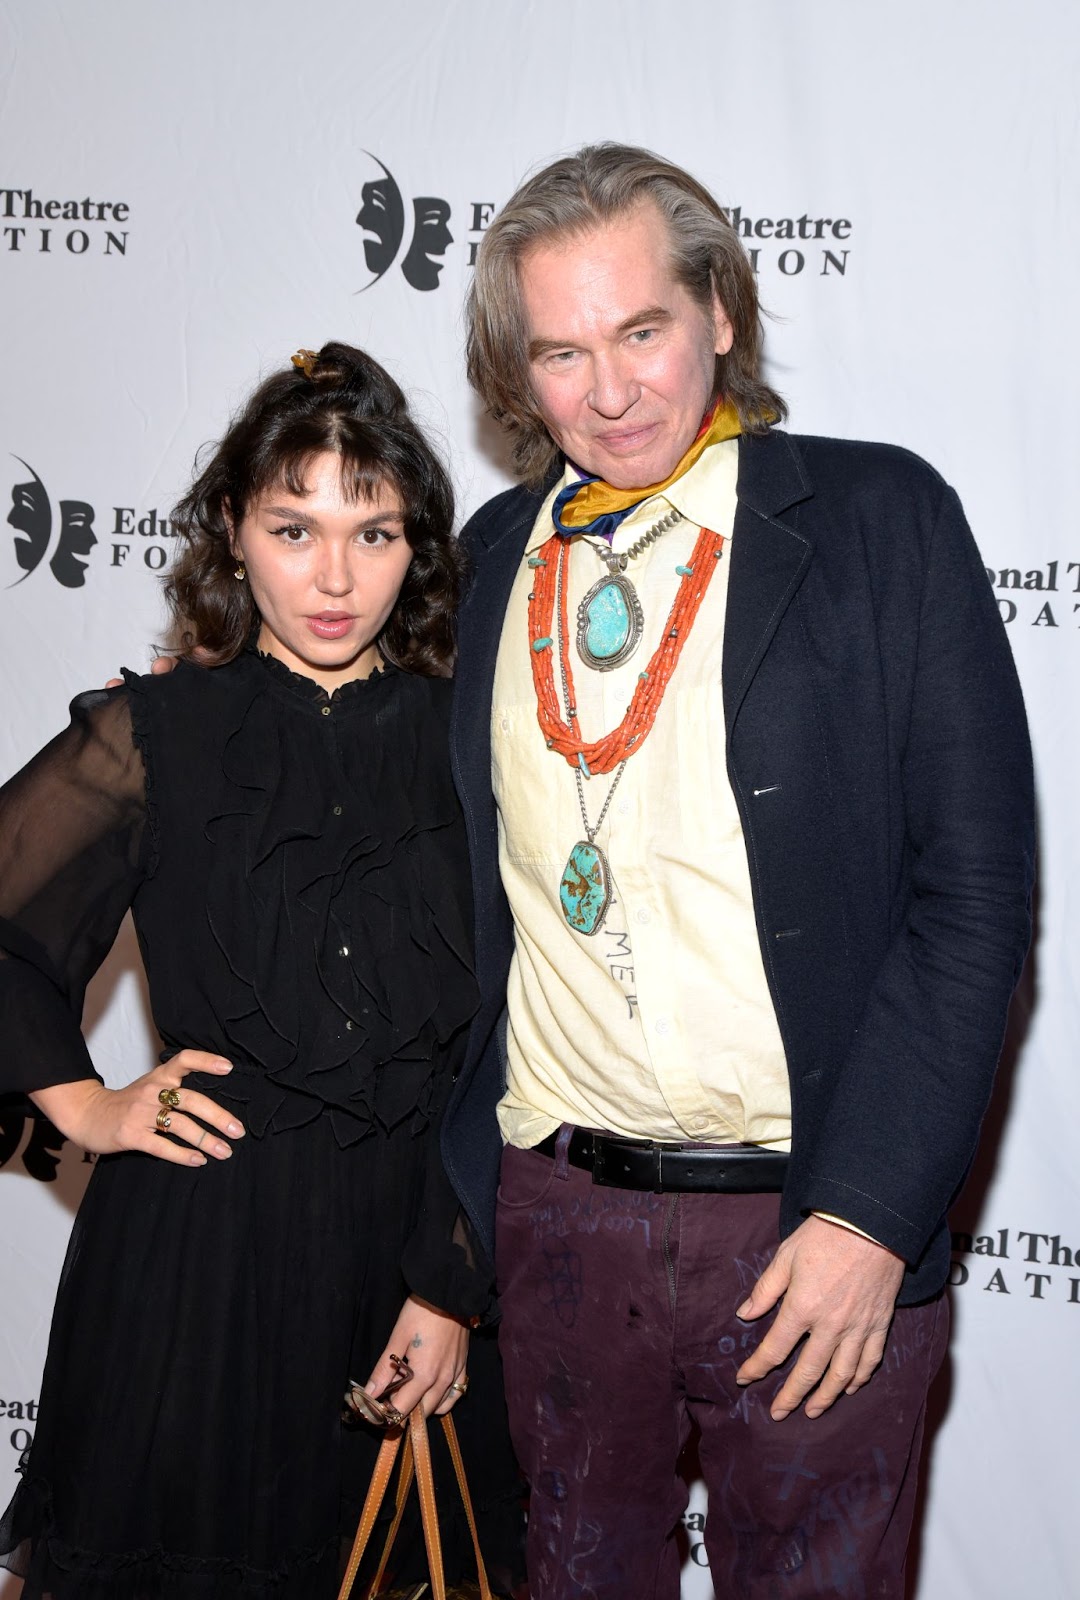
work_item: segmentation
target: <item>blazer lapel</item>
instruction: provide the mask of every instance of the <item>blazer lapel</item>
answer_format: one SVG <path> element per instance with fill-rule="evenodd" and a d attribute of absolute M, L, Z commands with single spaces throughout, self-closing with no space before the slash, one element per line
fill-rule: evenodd
<path fill-rule="evenodd" d="M 741 439 L 737 499 L 723 653 L 723 686 L 726 726 L 730 734 L 747 689 L 810 562 L 813 549 L 810 539 L 776 519 L 813 493 L 803 463 L 788 435 L 777 433 Z"/>
<path fill-rule="evenodd" d="M 504 618 L 522 553 L 535 519 L 538 502 L 533 495 L 522 495 L 504 529 L 485 551 L 478 553 L 475 578 L 459 615 L 452 740 L 456 766 L 459 770 L 463 800 L 479 801 L 482 794 L 491 799 L 490 718 L 496 666 Z"/>

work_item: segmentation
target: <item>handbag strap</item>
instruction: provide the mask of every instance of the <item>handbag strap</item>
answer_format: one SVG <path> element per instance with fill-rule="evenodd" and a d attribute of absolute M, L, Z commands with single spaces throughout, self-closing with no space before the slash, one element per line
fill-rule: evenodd
<path fill-rule="evenodd" d="M 409 1434 L 412 1447 L 433 1600 L 446 1600 L 446 1587 L 429 1439 L 422 1406 L 417 1405 L 409 1415 Z"/>
<path fill-rule="evenodd" d="M 349 1600 L 359 1565 L 362 1559 L 383 1502 L 401 1442 L 402 1434 L 396 1431 L 383 1439 L 364 1504 L 350 1555 L 338 1594 L 338 1600 Z M 400 1520 L 399 1514 L 394 1528 Z"/>
<path fill-rule="evenodd" d="M 368 1589 L 368 1600 L 378 1596 L 391 1554 L 399 1531 L 414 1475 L 414 1462 L 411 1435 L 405 1434 L 401 1456 L 394 1516 L 387 1534 L 377 1571 Z"/>
<path fill-rule="evenodd" d="M 401 1457 L 394 1516 L 384 1544 L 379 1568 L 366 1594 L 377 1597 L 399 1529 L 415 1471 L 433 1600 L 447 1600 L 442 1550 L 429 1440 L 421 1405 L 411 1411 Z M 357 1572 L 384 1499 L 402 1439 L 400 1431 L 386 1437 L 381 1446 L 337 1600 L 349 1600 Z M 483 1560 L 476 1521 L 455 1426 L 449 1413 L 441 1418 L 472 1540 L 481 1600 L 494 1600 Z"/>
<path fill-rule="evenodd" d="M 482 1554 L 474 1511 L 455 1425 L 451 1413 L 446 1413 L 441 1420 L 462 1499 L 472 1540 L 477 1569 L 481 1600 L 493 1600 Z"/>

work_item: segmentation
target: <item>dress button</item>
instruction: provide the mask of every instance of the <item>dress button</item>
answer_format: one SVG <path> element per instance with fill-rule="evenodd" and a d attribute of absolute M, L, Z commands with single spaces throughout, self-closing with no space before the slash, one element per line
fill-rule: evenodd
<path fill-rule="evenodd" d="M 646 908 L 642 907 L 635 912 L 635 921 L 641 925 L 648 925 L 651 921 L 651 914 Z"/>
<path fill-rule="evenodd" d="M 354 1025 L 352 1021 L 348 1020 L 345 1025 L 346 1031 L 353 1031 Z"/>
<path fill-rule="evenodd" d="M 344 945 L 339 948 L 339 955 L 346 958 L 349 954 L 349 950 L 348 946 Z"/>
<path fill-rule="evenodd" d="M 342 815 L 343 807 L 339 804 L 333 806 L 333 815 L 338 816 Z"/>
<path fill-rule="evenodd" d="M 330 716 L 332 708 L 328 705 L 321 708 L 321 714 L 324 716 Z"/>

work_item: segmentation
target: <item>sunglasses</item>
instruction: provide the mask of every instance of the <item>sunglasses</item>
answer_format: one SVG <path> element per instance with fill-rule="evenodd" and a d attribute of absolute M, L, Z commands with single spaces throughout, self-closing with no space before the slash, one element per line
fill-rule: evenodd
<path fill-rule="evenodd" d="M 394 1368 L 394 1376 L 379 1397 L 372 1396 L 354 1380 L 349 1379 L 349 1388 L 345 1395 L 345 1403 L 348 1409 L 343 1415 L 346 1420 L 351 1420 L 350 1413 L 375 1426 L 402 1428 L 408 1418 L 392 1402 L 392 1395 L 414 1377 L 408 1356 L 400 1358 L 391 1354 L 388 1359 Z"/>

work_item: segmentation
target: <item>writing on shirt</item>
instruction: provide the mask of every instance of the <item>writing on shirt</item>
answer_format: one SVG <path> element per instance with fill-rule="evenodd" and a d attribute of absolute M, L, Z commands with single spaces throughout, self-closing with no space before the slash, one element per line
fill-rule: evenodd
<path fill-rule="evenodd" d="M 634 1021 L 638 1004 L 633 954 L 628 930 L 625 925 L 626 920 L 621 902 L 613 887 L 612 897 L 607 916 L 600 933 L 605 961 L 612 979 L 621 991 L 627 1006 L 627 1021 Z"/>

